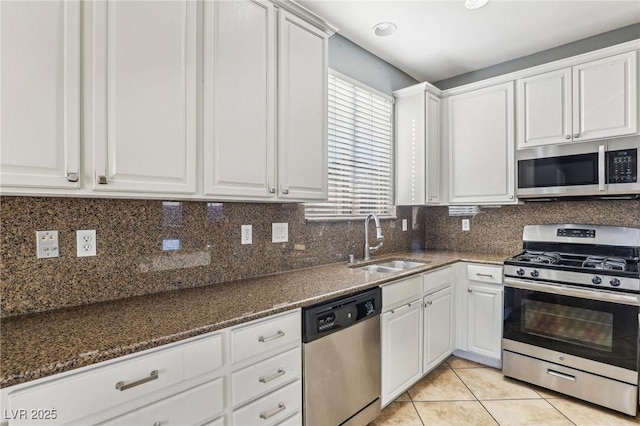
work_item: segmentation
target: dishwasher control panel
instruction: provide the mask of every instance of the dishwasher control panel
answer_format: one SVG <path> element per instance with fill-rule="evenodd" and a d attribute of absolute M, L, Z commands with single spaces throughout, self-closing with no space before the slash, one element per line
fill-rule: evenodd
<path fill-rule="evenodd" d="M 348 327 L 368 318 L 380 314 L 382 303 L 381 291 L 379 287 L 359 294 L 340 299 L 336 299 L 303 309 L 303 341 L 308 342 Z"/>

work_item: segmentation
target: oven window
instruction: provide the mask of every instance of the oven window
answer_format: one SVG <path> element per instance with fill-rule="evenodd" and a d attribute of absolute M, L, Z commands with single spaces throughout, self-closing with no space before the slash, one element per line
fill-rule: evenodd
<path fill-rule="evenodd" d="M 575 307 L 555 304 L 533 300 L 525 300 L 523 305 L 522 328 L 523 332 L 596 349 L 608 352 L 612 352 L 613 334 L 613 314 Z"/>
<path fill-rule="evenodd" d="M 524 160 L 518 160 L 518 188 L 560 187 L 598 184 L 598 153 L 590 153 L 588 154 L 582 154 L 547 158 Z"/>

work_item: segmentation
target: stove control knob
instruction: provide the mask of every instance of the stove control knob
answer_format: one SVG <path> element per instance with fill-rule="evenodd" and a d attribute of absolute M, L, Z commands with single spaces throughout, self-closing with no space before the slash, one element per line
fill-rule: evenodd
<path fill-rule="evenodd" d="M 593 284 L 601 284 L 602 280 L 599 276 L 594 276 L 591 280 Z"/>
<path fill-rule="evenodd" d="M 610 285 L 616 287 L 620 285 L 620 280 L 616 278 L 614 278 L 609 281 Z"/>
<path fill-rule="evenodd" d="M 516 271 L 517 275 L 521 276 L 525 274 L 525 270 L 521 268 L 520 268 Z"/>
<path fill-rule="evenodd" d="M 539 271 L 535 270 L 534 270 L 532 271 L 531 271 L 530 275 L 535 278 L 536 277 L 540 276 L 539 275 Z"/>

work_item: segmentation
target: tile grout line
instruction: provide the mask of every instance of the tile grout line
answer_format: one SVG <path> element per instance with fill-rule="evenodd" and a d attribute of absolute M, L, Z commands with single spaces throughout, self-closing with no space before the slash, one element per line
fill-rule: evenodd
<path fill-rule="evenodd" d="M 466 387 L 476 400 L 486 412 L 494 421 L 496 424 L 500 426 L 500 424 L 498 421 L 484 405 L 478 398 L 464 381 L 458 374 L 455 368 L 451 367 L 454 373 L 465 387 Z"/>

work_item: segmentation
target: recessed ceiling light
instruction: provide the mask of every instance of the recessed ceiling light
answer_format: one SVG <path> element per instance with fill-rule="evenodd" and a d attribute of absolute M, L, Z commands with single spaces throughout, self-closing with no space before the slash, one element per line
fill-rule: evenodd
<path fill-rule="evenodd" d="M 480 8 L 485 5 L 490 1 L 488 0 L 465 0 L 464 5 L 467 9 L 476 9 Z"/>
<path fill-rule="evenodd" d="M 373 31 L 375 35 L 382 37 L 391 35 L 392 34 L 397 30 L 397 26 L 394 23 L 388 22 L 377 23 L 373 28 Z"/>

